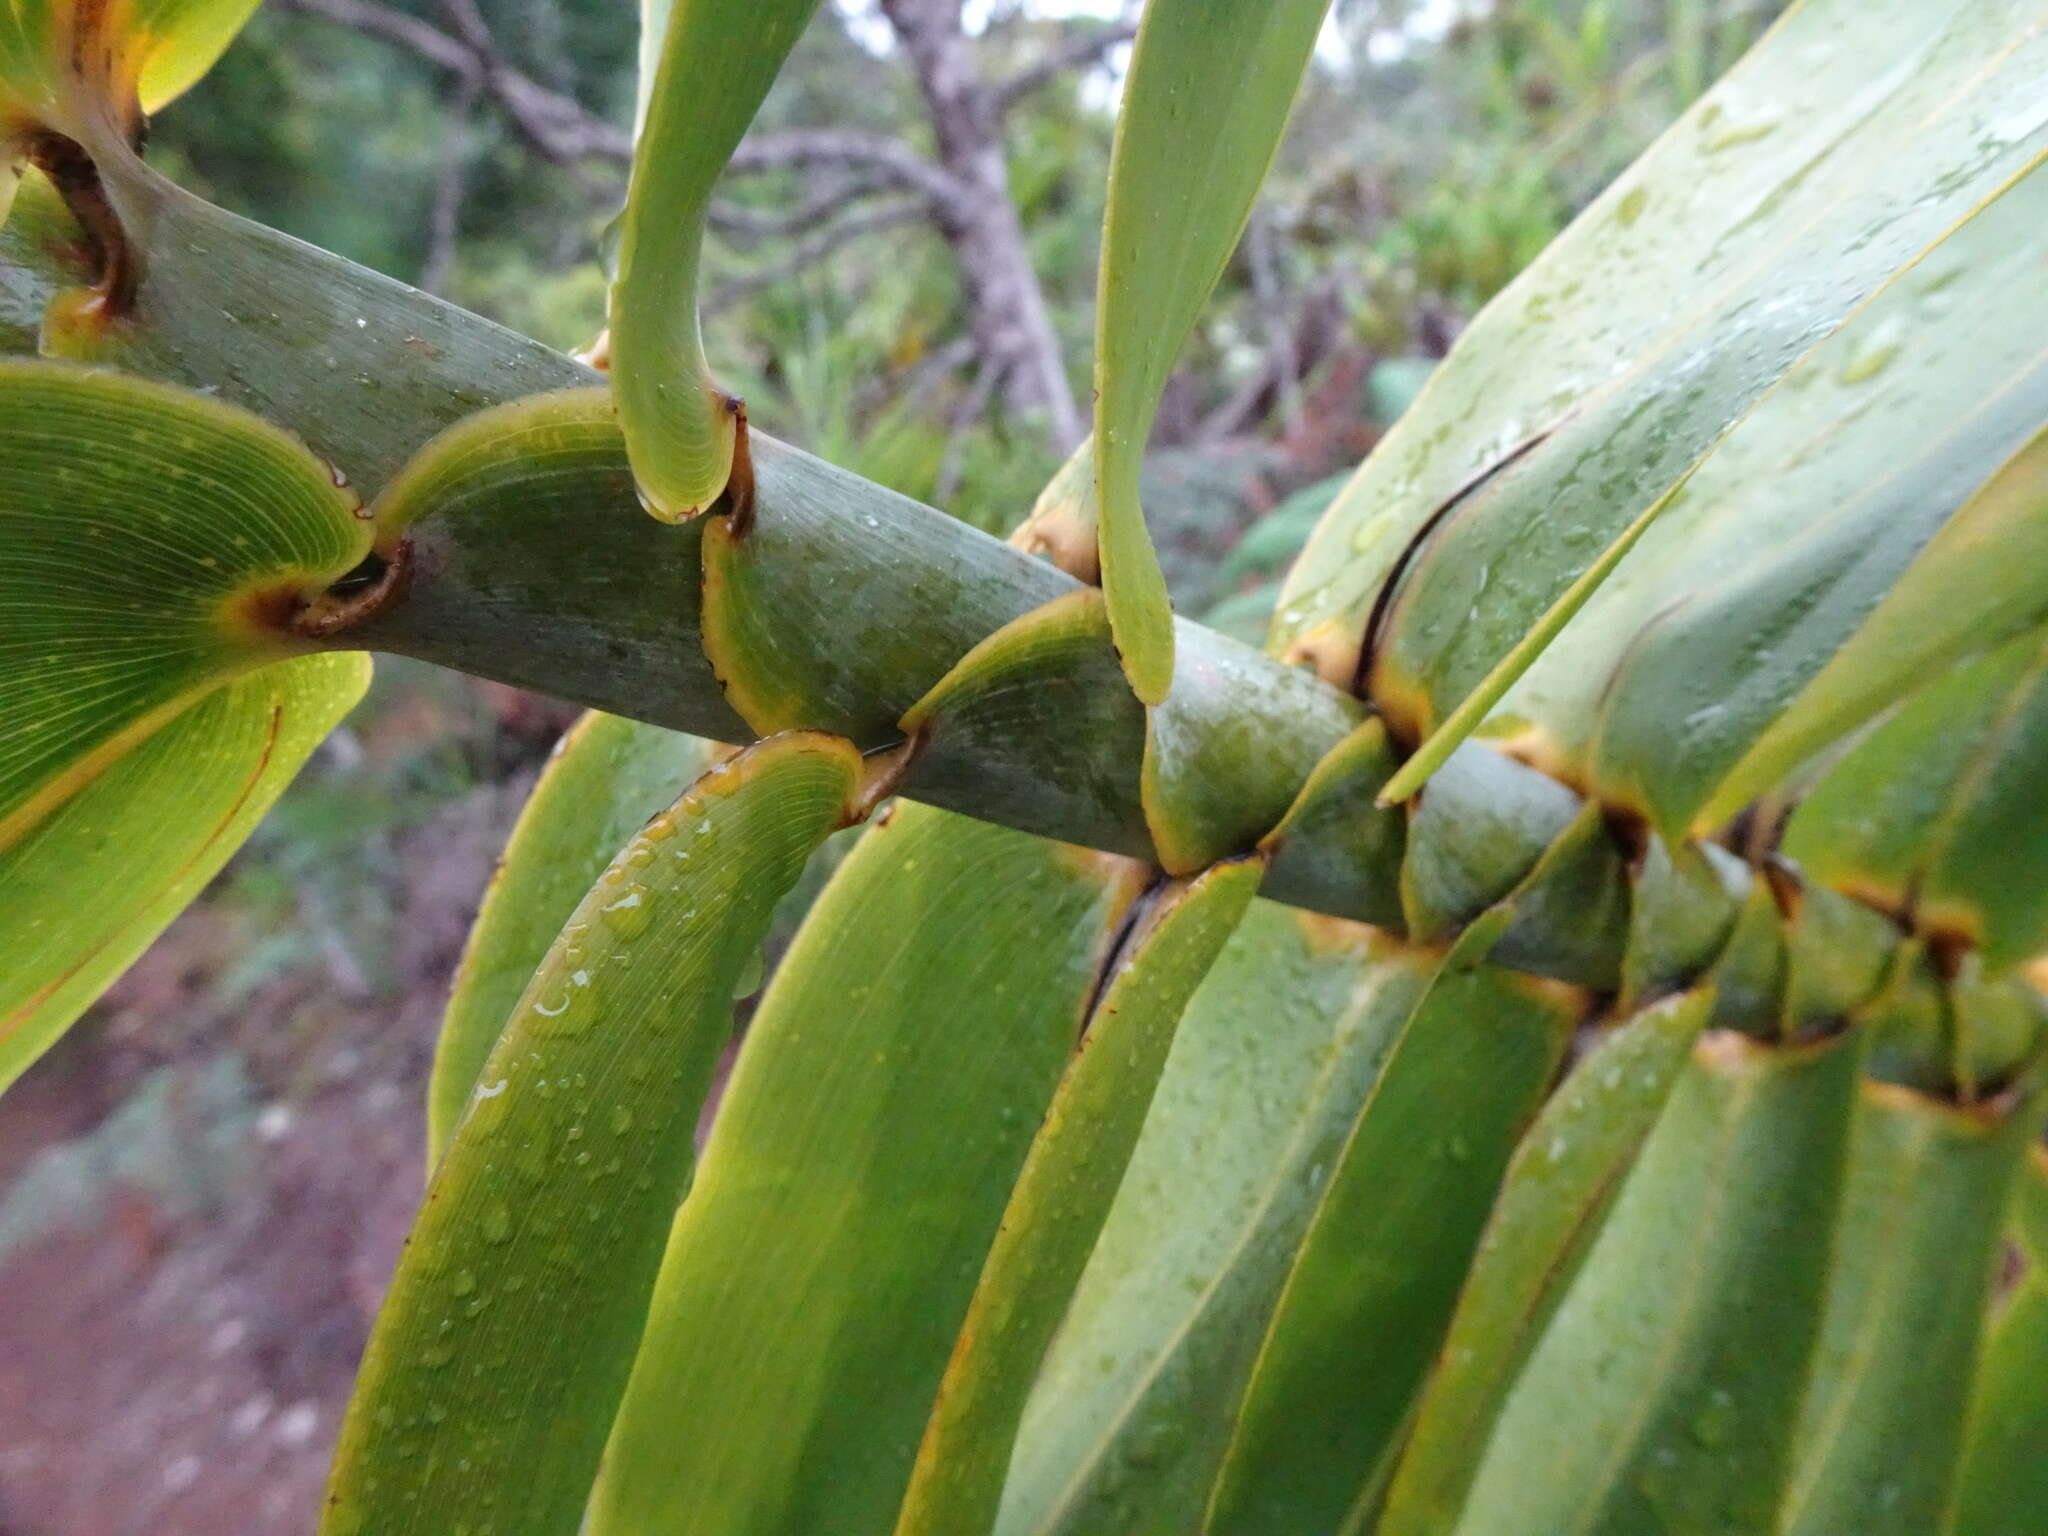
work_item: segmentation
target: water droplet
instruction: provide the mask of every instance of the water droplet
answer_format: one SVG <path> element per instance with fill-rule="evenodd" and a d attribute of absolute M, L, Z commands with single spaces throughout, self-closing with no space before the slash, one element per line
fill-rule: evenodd
<path fill-rule="evenodd" d="M 1161 1416 L 1141 1424 L 1122 1444 L 1124 1460 L 1133 1467 L 1146 1468 L 1162 1465 L 1172 1459 L 1184 1442 L 1184 1430 L 1178 1418 Z"/>
<path fill-rule="evenodd" d="M 744 998 L 759 990 L 763 983 L 765 961 L 763 951 L 756 947 L 747 958 L 735 981 L 732 995 L 736 998 Z"/>
<path fill-rule="evenodd" d="M 474 1092 L 463 1126 L 464 1136 L 471 1141 L 482 1141 L 496 1134 L 503 1124 L 510 1110 L 509 1079 L 500 1077 L 495 1083 L 479 1085 Z"/>
<path fill-rule="evenodd" d="M 502 1244 L 510 1239 L 513 1229 L 512 1212 L 502 1200 L 492 1200 L 486 1206 L 481 1217 L 481 1232 L 487 1241 L 494 1244 Z"/>
<path fill-rule="evenodd" d="M 571 1035 L 583 1033 L 595 1022 L 595 976 L 589 969 L 579 968 L 565 972 L 557 972 L 543 982 L 532 1003 L 531 1010 L 540 1031 L 552 1035 Z M 546 1086 L 543 1082 L 535 1084 L 538 1090 Z"/>
<path fill-rule="evenodd" d="M 451 1282 L 451 1290 L 454 1295 L 459 1297 L 469 1295 L 476 1288 L 476 1279 L 473 1272 L 465 1268 L 457 1272 Z"/>
<path fill-rule="evenodd" d="M 1703 145 L 1704 152 L 1711 155 L 1762 140 L 1774 133 L 1779 125 L 1776 118 L 1755 118 L 1748 122 L 1732 124 L 1707 138 Z"/>
<path fill-rule="evenodd" d="M 653 901 L 652 893 L 636 882 L 620 886 L 618 894 L 600 908 L 600 915 L 613 932 L 623 939 L 632 939 L 644 932 L 650 919 Z"/>
<path fill-rule="evenodd" d="M 1734 1427 L 1736 1419 L 1734 1398 L 1727 1390 L 1716 1388 L 1710 1392 L 1708 1402 L 1693 1421 L 1692 1432 L 1695 1439 L 1702 1446 L 1712 1448 L 1724 1443 Z"/>
<path fill-rule="evenodd" d="M 1896 359 L 1903 347 L 1896 323 L 1889 321 L 1858 340 L 1837 375 L 1839 383 L 1846 385 L 1859 384 L 1879 375 Z"/>
<path fill-rule="evenodd" d="M 613 1107 L 610 1114 L 610 1126 L 614 1135 L 623 1135 L 630 1131 L 634 1122 L 634 1117 L 630 1108 L 624 1104 L 618 1104 Z"/>

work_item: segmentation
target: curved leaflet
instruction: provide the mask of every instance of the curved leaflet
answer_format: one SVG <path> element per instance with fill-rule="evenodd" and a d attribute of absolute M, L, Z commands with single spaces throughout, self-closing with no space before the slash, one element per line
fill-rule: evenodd
<path fill-rule="evenodd" d="M 441 1536 L 468 1523 L 547 1536 L 577 1527 L 637 1345 L 676 1206 L 690 1178 L 698 1113 L 731 1026 L 732 1003 L 781 897 L 823 838 L 848 819 L 860 780 L 860 757 L 842 738 L 794 732 L 765 741 L 705 775 L 620 852 L 562 930 L 488 1059 L 438 1166 L 374 1329 L 341 1433 L 321 1531 L 336 1536 L 363 1531 Z"/>

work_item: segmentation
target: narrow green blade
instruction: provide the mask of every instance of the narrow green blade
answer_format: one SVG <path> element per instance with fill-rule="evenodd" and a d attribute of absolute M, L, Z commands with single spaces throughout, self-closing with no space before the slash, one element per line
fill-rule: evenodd
<path fill-rule="evenodd" d="M 658 80 L 669 15 L 672 8 L 671 0 L 639 0 L 640 26 L 636 59 L 636 87 L 634 129 L 636 139 L 643 128 Z"/>
<path fill-rule="evenodd" d="M 2048 1354 L 2048 1152 L 2038 1145 L 2029 1150 L 2016 1194 L 2015 1233 L 2028 1267 L 2025 1277 L 1994 1314 L 1977 1376 L 1953 1515 L 1944 1530 L 1958 1536 L 2036 1536 L 2041 1511 L 2048 1508 L 2048 1374 L 2041 1367 Z"/>
<path fill-rule="evenodd" d="M 76 139 L 92 139 L 103 125 L 132 129 L 143 113 L 153 113 L 189 88 L 211 67 L 254 10 L 258 0 L 134 0 L 128 5 L 93 4 L 88 0 L 19 0 L 0 12 L 0 220 L 6 214 L 20 135 L 46 128 Z"/>
<path fill-rule="evenodd" d="M 1701 820 L 1711 820 L 1724 806 L 1738 805 L 1832 741 L 1879 714 L 1918 683 L 1970 653 L 2048 619 L 2048 596 L 2021 576 L 2048 563 L 2048 428 L 2042 429 L 1985 481 L 1939 530 L 1857 630 L 1763 733 L 1728 775 Z"/>
<path fill-rule="evenodd" d="M 1858 631 L 1940 528 L 2048 421 L 2048 280 L 2032 238 L 2048 220 L 2048 164 L 2031 170 L 1956 228 L 1815 350 L 1727 436 L 1688 484 L 1686 507 L 1670 521 L 1625 604 L 1614 607 L 1600 633 L 1629 647 L 1605 683 L 1592 750 L 1593 779 L 1605 799 L 1638 806 L 1669 836 L 1713 827 L 1779 784 L 1804 754 L 1754 753 L 1756 741 Z M 2014 549 L 1999 577 L 1965 606 L 1989 618 L 2027 587 Z M 1560 672 L 1600 672 L 1584 645 L 1557 659 Z M 1919 644 L 1883 631 L 1867 639 L 1911 659 Z"/>
<path fill-rule="evenodd" d="M 2041 1364 L 2048 1356 L 2048 1277 L 2037 1272 L 2006 1301 L 1991 1331 L 1971 1413 L 1968 1442 L 1958 1483 L 1957 1502 L 1952 1521 L 1944 1528 L 1958 1536 L 2039 1536 L 2041 1511 L 2048 1506 L 2048 1376 Z"/>
<path fill-rule="evenodd" d="M 1078 1054 L 1062 1081 L 1018 1179 L 947 1370 L 896 1530 L 898 1536 L 974 1536 L 992 1529 L 1019 1420 L 1042 1358 L 1066 1308 L 1127 1168 L 1183 1010 L 1244 914 L 1264 872 L 1259 860 L 1224 864 L 1161 894 L 1093 1012 Z"/>
<path fill-rule="evenodd" d="M 1454 1532 L 1467 1536 L 1511 1530 L 1565 1530 L 1630 1536 L 1661 1530 L 1771 1531 L 1787 1478 L 1804 1383 L 1818 1340 L 1860 1055 L 1854 1034 L 1795 1048 L 1762 1047 L 1740 1034 L 1705 1035 L 1586 1258 L 1508 1397 Z"/>
<path fill-rule="evenodd" d="M 1793 1536 L 1917 1536 L 1940 1530 L 1952 1496 L 1987 1309 L 2001 1260 L 2000 1243 L 2009 1198 L 2028 1144 L 2041 1130 L 2039 1090 L 1981 1109 L 1963 1109 L 1886 1085 L 1871 1085 L 1864 1093 L 1851 1146 L 1850 1172 L 1814 1377 L 1803 1408 L 1796 1469 L 1777 1528 Z"/>
<path fill-rule="evenodd" d="M 2022 1256 L 2037 1271 L 2048 1269 L 2048 1145 L 2031 1147 L 2015 1194 L 2013 1220 L 2014 1240 Z"/>
<path fill-rule="evenodd" d="M 703 777 L 620 852 L 562 930 L 489 1058 L 439 1165 L 374 1329 L 340 1435 L 322 1533 L 445 1533 L 487 1523 L 502 1536 L 576 1530 L 639 1339 L 676 1206 L 690 1179 L 698 1114 L 731 1024 L 732 1003 L 781 897 L 827 834 L 845 822 L 861 775 L 858 754 L 840 738 L 796 732 L 761 743 Z"/>
<path fill-rule="evenodd" d="M 428 1092 L 429 1164 L 438 1159 L 466 1106 L 488 1057 L 538 966 L 584 896 L 626 841 L 709 765 L 716 747 L 700 739 L 594 711 L 577 722 L 558 744 L 508 840 L 468 938 L 444 1017 Z"/>
<path fill-rule="evenodd" d="M 675 0 L 669 10 L 656 77 L 645 105 L 619 237 L 610 309 L 611 375 L 636 479 L 647 510 L 665 521 L 683 521 L 707 510 L 726 488 L 745 414 L 739 401 L 717 387 L 704 354 L 698 314 L 699 264 L 712 190 L 819 0 Z"/>
<path fill-rule="evenodd" d="M 1434 1536 L 1453 1529 L 1503 1403 L 1577 1273 L 1689 1056 L 1710 1007 L 1710 997 L 1694 991 L 1654 1004 L 1607 1034 L 1546 1106 L 1516 1149 L 1390 1485 L 1376 1536 Z"/>
<path fill-rule="evenodd" d="M 2027 635 L 1928 684 L 1829 771 L 1790 819 L 1783 846 L 1812 879 L 1908 917 L 1924 933 L 1978 950 L 1993 971 L 2016 964 L 2048 948 L 2048 830 L 2040 814 L 2040 789 L 2048 769 L 2048 635 Z"/>
<path fill-rule="evenodd" d="M 1368 656 L 1372 692 L 1406 742 L 1427 737 L 1635 518 L 1677 486 L 1699 457 L 1821 338 L 2048 143 L 2040 90 L 2048 33 L 2028 0 L 1971 0 L 1931 7 L 1916 0 L 1804 0 L 1488 307 L 1333 506 L 1291 577 L 1272 633 L 1273 648 L 1359 649 L 1378 599 L 1395 583 L 1382 631 L 1403 633 Z"/>
<path fill-rule="evenodd" d="M 2048 217 L 2048 172 L 2033 168 L 2003 187 L 1877 292 L 1749 408 L 1676 486 L 1650 503 L 1590 564 L 1561 548 L 1551 557 L 1577 576 L 1417 752 L 1411 775 L 1498 708 L 1609 800 L 1633 805 L 1675 838 L 1709 805 L 1698 825 L 1709 828 L 1776 782 L 1795 761 L 1758 761 L 1740 786 L 1723 782 L 1738 758 L 1869 614 L 1947 517 L 2048 417 L 2048 297 L 2026 235 Z M 1384 636 L 1389 667 L 1400 667 L 1409 627 L 1442 636 L 1447 616 L 1428 605 L 1473 591 L 1448 574 L 1432 596 L 1419 590 L 1399 605 Z M 1450 569 L 1471 526 L 1455 518 L 1422 562 L 1425 570 Z M 1433 688 L 1433 673 L 1417 660 L 1414 673 Z"/>
<path fill-rule="evenodd" d="M 145 113 L 154 114 L 196 84 L 213 66 L 258 7 L 260 0 L 136 0 L 131 12 L 130 32 L 144 47 L 137 83 L 140 105 Z"/>
<path fill-rule="evenodd" d="M 240 411 L 182 391 L 53 363 L 0 362 L 0 676 L 8 680 L 0 711 L 0 850 L 5 848 L 195 698 L 227 677 L 308 648 L 281 621 L 356 565 L 370 548 L 370 532 L 323 466 L 288 436 Z"/>
<path fill-rule="evenodd" d="M 1141 867 L 918 806 L 902 804 L 863 836 L 816 904 L 762 1000 L 715 1123 L 698 1178 L 676 1224 L 591 1514 L 597 1536 L 654 1531 L 857 1535 L 891 1530 L 961 1321 L 1035 1130 L 1068 1061 L 1115 927 L 1142 881 Z"/>
<path fill-rule="evenodd" d="M 1428 983 L 1434 960 L 1361 927 L 1256 902 L 1199 991 L 1181 1025 L 1131 1165 L 1025 1411 L 996 1529 L 1003 1536 L 1060 1532 L 1068 1536 L 1181 1535 L 1198 1521 L 1216 1463 L 1235 1421 L 1236 1393 L 1218 1393 L 1216 1382 L 1244 1379 L 1327 1176 L 1395 1038 Z"/>
<path fill-rule="evenodd" d="M 370 674 L 367 657 L 302 657 L 218 687 L 130 751 L 0 853 L 0 1089 L 7 1087 L 144 950 L 228 860 L 325 736 L 361 695 Z"/>
<path fill-rule="evenodd" d="M 1167 590 L 1139 505 L 1139 468 L 1172 365 L 1238 241 L 1280 141 L 1329 0 L 1148 0 L 1127 76 L 1114 143 L 1101 259 L 1096 346 L 1095 464 L 1101 575 L 1119 652 L 1135 693 L 1149 706 L 1163 702 L 1173 679 L 1174 634 Z"/>
<path fill-rule="evenodd" d="M 1202 1528 L 1219 1536 L 1259 1536 L 1356 1529 L 1379 1500 L 1424 1375 L 1437 1352 L 1510 1153 L 1538 1107 L 1584 1006 L 1569 990 L 1483 963 L 1484 937 L 1470 956 L 1454 951 L 1396 1042 L 1340 1158 L 1298 1253 L 1252 1372 Z"/>

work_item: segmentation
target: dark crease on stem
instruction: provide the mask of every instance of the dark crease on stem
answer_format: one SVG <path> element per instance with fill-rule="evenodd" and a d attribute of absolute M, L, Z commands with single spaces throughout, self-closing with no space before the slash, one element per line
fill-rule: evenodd
<path fill-rule="evenodd" d="M 1157 871 L 1151 882 L 1131 901 L 1105 948 L 1082 1013 L 1082 1020 L 1076 1043 L 1077 1050 L 1084 1045 L 1101 1004 L 1114 980 L 1136 949 L 1150 918 L 1173 881 L 1162 871 Z"/>
<path fill-rule="evenodd" d="M 301 603 L 290 615 L 286 627 L 307 638 L 327 640 L 388 606 L 405 589 L 411 573 L 412 545 L 410 539 L 402 539 L 387 549 L 372 549 L 361 562 L 313 599 Z"/>
<path fill-rule="evenodd" d="M 133 312 L 140 281 L 139 263 L 102 183 L 96 164 L 77 141 L 50 130 L 38 129 L 26 139 L 27 157 L 59 194 L 87 239 L 93 272 L 92 286 L 98 294 L 98 319 L 114 319 Z"/>
<path fill-rule="evenodd" d="M 1370 701 L 1370 675 L 1383 639 L 1383 630 L 1391 616 L 1394 598 L 1415 560 L 1448 516 L 1540 444 L 1554 431 L 1555 427 L 1543 429 L 1520 442 L 1499 459 L 1470 477 L 1439 504 L 1416 529 L 1379 588 L 1365 629 L 1356 670 L 1350 691 L 1357 697 Z M 1388 721 L 1391 736 L 1394 722 Z"/>
<path fill-rule="evenodd" d="M 731 465 L 724 494 L 729 532 L 735 544 L 744 541 L 751 529 L 755 511 L 756 491 L 745 402 L 737 396 L 723 395 L 721 405 L 734 419 L 734 441 Z"/>

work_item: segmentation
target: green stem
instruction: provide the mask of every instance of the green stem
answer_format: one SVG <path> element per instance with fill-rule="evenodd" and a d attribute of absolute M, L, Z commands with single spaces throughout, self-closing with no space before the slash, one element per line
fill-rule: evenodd
<path fill-rule="evenodd" d="M 141 260 L 143 280 L 134 317 L 92 336 L 46 336 L 43 345 L 221 396 L 294 430 L 367 493 L 381 489 L 442 429 L 510 399 L 602 383 L 590 370 L 501 327 L 198 201 L 136 163 L 101 168 L 111 199 Z M 405 654 L 717 740 L 750 740 L 755 733 L 729 701 L 695 631 L 715 617 L 702 588 L 706 525 L 663 527 L 638 508 L 615 426 L 582 417 L 546 460 L 521 465 L 476 422 L 477 469 L 441 444 L 408 477 L 450 469 L 413 522 L 408 577 L 391 600 L 327 642 Z M 1063 572 L 948 517 L 755 431 L 755 519 L 743 537 L 720 527 L 722 648 L 771 686 L 774 719 L 749 715 L 760 731 L 807 725 L 844 734 L 871 751 L 900 740 L 902 719 L 978 642 L 1080 586 Z M 1177 769 L 1203 777 L 1202 798 L 1218 806 L 1285 806 L 1305 789 L 1328 813 L 1304 803 L 1266 848 L 1275 856 L 1262 894 L 1310 910 L 1388 924 L 1390 889 L 1456 893 L 1448 909 L 1429 911 L 1433 932 L 1451 933 L 1516 887 L 1573 818 L 1557 782 L 1477 741 L 1463 744 L 1406 813 L 1454 836 L 1393 837 L 1368 811 L 1390 768 L 1346 736 L 1363 715 L 1356 701 L 1274 658 L 1184 623 L 1172 710 L 1201 736 Z M 1680 880 L 1657 856 L 1609 860 L 1615 900 L 1576 900 L 1555 942 L 1518 934 L 1515 964 L 1564 981 L 1610 987 L 1628 947 L 1632 902 L 1658 911 L 1658 926 L 1725 932 L 1752 881 L 1734 861 L 1719 880 Z M 49 301 L 79 278 L 77 231 L 48 185 L 30 176 L 0 237 L 0 352 L 33 352 Z M 1072 761 L 1090 763 L 1085 795 L 1059 798 L 1063 839 L 1109 851 L 1158 857 L 1145 811 L 1143 734 L 1118 727 L 1113 752 L 1075 732 Z M 1830 974 L 1875 974 L 1898 933 L 1843 897 L 1818 888 L 1787 904 L 1779 941 L 1870 949 L 1870 966 L 1831 955 Z M 905 793 L 982 819 L 1044 833 L 1047 801 L 1011 774 L 950 770 L 922 779 L 913 759 Z M 1020 728 L 1040 733 L 1116 720 L 1077 679 L 1022 701 Z M 1800 1001 L 1815 1016 L 1864 1001 L 1816 994 Z M 1334 857 L 1287 845 L 1288 837 L 1329 839 Z M 1688 977 L 1630 974 L 1637 993 Z M 2012 1062 L 1983 1062 L 1977 1072 L 1995 1080 Z M 1331 753 L 1333 772 L 1308 772 Z"/>

